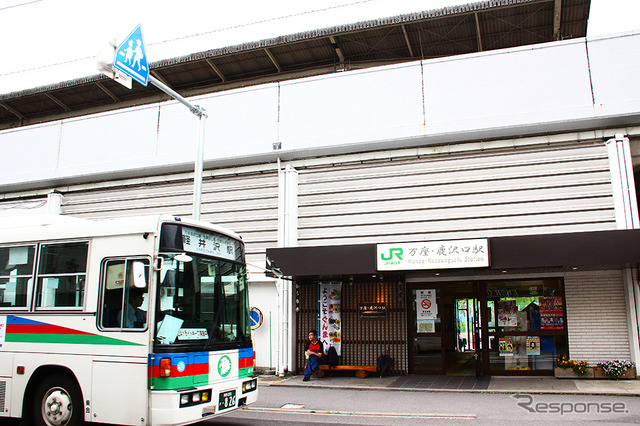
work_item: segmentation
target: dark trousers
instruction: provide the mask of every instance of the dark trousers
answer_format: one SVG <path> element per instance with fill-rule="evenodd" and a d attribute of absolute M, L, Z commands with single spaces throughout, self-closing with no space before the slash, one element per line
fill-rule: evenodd
<path fill-rule="evenodd" d="M 319 359 L 318 357 L 314 355 L 310 355 L 308 359 L 307 358 L 307 363 L 304 372 L 305 377 L 310 377 L 312 373 L 315 369 L 319 367 Z"/>

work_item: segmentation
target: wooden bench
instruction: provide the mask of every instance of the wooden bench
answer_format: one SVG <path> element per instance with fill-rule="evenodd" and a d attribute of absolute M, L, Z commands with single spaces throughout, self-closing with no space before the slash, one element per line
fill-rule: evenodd
<path fill-rule="evenodd" d="M 359 365 L 361 366 L 339 365 L 332 367 L 323 364 L 319 365 L 320 371 L 314 375 L 318 377 L 324 377 L 326 371 L 356 371 L 356 377 L 363 379 L 367 377 L 369 372 L 377 373 L 377 366 L 367 366 Z"/>

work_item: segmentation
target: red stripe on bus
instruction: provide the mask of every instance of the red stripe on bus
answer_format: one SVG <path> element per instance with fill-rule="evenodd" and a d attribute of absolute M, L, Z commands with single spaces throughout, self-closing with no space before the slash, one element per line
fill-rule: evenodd
<path fill-rule="evenodd" d="M 176 365 L 171 365 L 171 377 L 185 377 L 199 375 L 208 374 L 209 370 L 209 364 L 194 364 L 190 365 L 186 365 L 184 372 L 179 372 Z M 160 378 L 159 366 L 151 366 L 150 368 L 151 378 Z"/>
<path fill-rule="evenodd" d="M 239 359 L 239 368 L 241 369 L 251 367 L 253 366 L 253 358 L 242 358 L 244 359 Z"/>
<path fill-rule="evenodd" d="M 64 327 L 47 324 L 18 325 L 16 324 L 7 324 L 7 333 L 26 334 L 68 334 L 87 335 L 91 333 L 89 333 Z"/>

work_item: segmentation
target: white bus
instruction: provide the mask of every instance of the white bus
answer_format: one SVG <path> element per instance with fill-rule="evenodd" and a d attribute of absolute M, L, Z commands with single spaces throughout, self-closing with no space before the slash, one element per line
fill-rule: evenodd
<path fill-rule="evenodd" d="M 248 291 L 243 242 L 238 235 L 210 224 L 169 216 L 137 217 L 98 221 L 60 216 L 10 220 L 4 217 L 0 229 L 0 418 L 23 418 L 36 424 L 55 425 L 75 425 L 84 422 L 136 425 L 175 425 L 194 423 L 257 401 L 257 390 L 249 320 Z"/>

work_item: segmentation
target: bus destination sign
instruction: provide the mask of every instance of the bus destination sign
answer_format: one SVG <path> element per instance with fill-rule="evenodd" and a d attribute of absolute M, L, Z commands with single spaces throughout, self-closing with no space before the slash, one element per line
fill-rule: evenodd
<path fill-rule="evenodd" d="M 213 256 L 234 261 L 236 260 L 236 241 L 229 237 L 219 234 L 189 227 L 182 226 L 183 245 L 184 249 L 190 252 Z"/>

